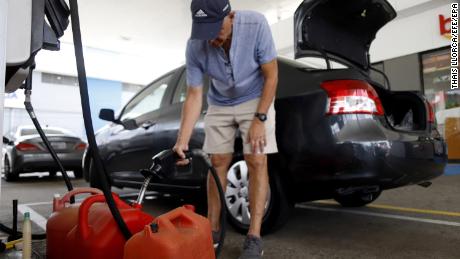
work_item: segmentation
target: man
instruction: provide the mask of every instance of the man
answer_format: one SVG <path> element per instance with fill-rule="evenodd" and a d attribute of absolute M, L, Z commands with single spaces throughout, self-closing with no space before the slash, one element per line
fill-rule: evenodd
<path fill-rule="evenodd" d="M 275 112 L 273 104 L 278 78 L 277 55 L 269 26 L 264 16 L 253 11 L 231 11 L 229 0 L 192 0 L 191 7 L 193 22 L 191 37 L 187 43 L 186 60 L 188 90 L 182 113 L 181 127 L 174 150 L 180 157 L 185 158 L 183 151 L 188 150 L 188 145 L 194 126 L 200 115 L 202 103 L 203 79 L 205 74 L 209 75 L 211 83 L 207 97 L 209 105 L 205 119 L 205 135 L 204 151 L 211 155 L 211 160 L 220 178 L 222 185 L 226 187 L 226 175 L 233 156 L 236 131 L 239 129 L 243 138 L 243 146 L 244 158 L 249 168 L 249 180 L 250 226 L 244 245 L 244 249 L 240 258 L 260 258 L 263 253 L 260 232 L 269 185 L 267 169 L 267 154 L 277 152 L 275 133 Z M 212 226 L 214 242 L 218 242 L 220 207 L 218 192 L 212 177 L 208 177 L 208 217 Z"/>

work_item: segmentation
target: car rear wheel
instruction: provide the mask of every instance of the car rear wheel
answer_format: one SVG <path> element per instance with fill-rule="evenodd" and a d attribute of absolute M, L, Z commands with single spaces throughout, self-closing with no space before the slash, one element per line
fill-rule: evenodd
<path fill-rule="evenodd" d="M 234 162 L 228 171 L 227 176 L 226 200 L 227 210 L 227 214 L 229 222 L 237 231 L 245 235 L 249 229 L 250 221 L 249 196 L 249 174 L 247 165 L 245 161 L 241 159 L 238 161 Z M 262 234 L 266 234 L 275 231 L 285 224 L 289 216 L 292 206 L 292 205 L 288 200 L 284 192 L 279 178 L 276 172 L 273 171 L 270 175 L 270 188 L 267 197 L 262 225 Z"/>
<path fill-rule="evenodd" d="M 370 192 L 366 193 L 362 191 L 361 191 L 356 192 L 351 194 L 337 196 L 334 198 L 341 206 L 346 207 L 361 207 L 371 203 L 377 199 L 380 195 L 382 191 L 374 192 Z"/>
<path fill-rule="evenodd" d="M 11 181 L 17 180 L 19 176 L 18 173 L 14 173 L 9 161 L 8 157 L 6 156 L 5 155 L 4 162 L 3 170 L 2 172 L 6 181 L 10 182 Z"/>

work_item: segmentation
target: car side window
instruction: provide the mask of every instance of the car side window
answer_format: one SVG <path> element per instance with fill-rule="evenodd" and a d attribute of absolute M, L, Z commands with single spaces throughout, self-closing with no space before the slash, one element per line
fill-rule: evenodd
<path fill-rule="evenodd" d="M 129 103 L 128 103 L 121 116 L 120 119 L 122 121 L 129 119 L 133 119 L 150 112 L 152 112 L 160 108 L 162 100 L 173 74 L 170 74 L 155 82 L 144 90 Z"/>
<path fill-rule="evenodd" d="M 172 104 L 175 104 L 184 102 L 186 98 L 187 93 L 186 74 L 185 69 L 184 72 L 182 74 L 177 87 L 173 96 Z"/>
<path fill-rule="evenodd" d="M 179 80 L 179 82 L 173 96 L 172 103 L 173 104 L 181 103 L 185 101 L 188 89 L 186 79 L 186 71 L 184 70 Z M 203 89 L 204 97 L 206 97 L 206 95 L 208 88 L 209 82 L 209 78 L 206 74 L 203 79 L 203 84 L 204 88 Z"/>

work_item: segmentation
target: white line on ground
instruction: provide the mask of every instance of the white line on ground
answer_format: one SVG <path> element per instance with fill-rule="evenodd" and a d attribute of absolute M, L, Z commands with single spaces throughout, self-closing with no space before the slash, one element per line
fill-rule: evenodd
<path fill-rule="evenodd" d="M 460 222 L 456 222 L 439 220 L 430 219 L 414 217 L 404 216 L 391 214 L 371 212 L 360 211 L 356 210 L 344 209 L 331 208 L 319 207 L 301 204 L 296 205 L 297 208 L 315 210 L 331 212 L 339 212 L 360 215 L 371 216 L 376 217 L 396 219 L 403 220 L 418 222 L 429 223 L 434 224 L 460 227 Z"/>
<path fill-rule="evenodd" d="M 54 202 L 50 201 L 47 201 L 49 202 L 42 202 L 30 203 L 22 204 L 22 205 L 26 206 L 30 206 L 45 205 L 51 204 Z"/>
<path fill-rule="evenodd" d="M 44 202 L 28 203 L 23 204 L 21 205 L 27 206 L 31 206 L 46 205 L 54 203 L 51 201 L 47 201 L 49 202 Z M 85 199 L 76 199 L 75 202 L 78 203 L 82 202 Z"/>
<path fill-rule="evenodd" d="M 31 206 L 46 205 L 54 203 L 51 201 L 47 201 L 45 202 L 41 202 L 29 203 L 21 204 L 27 206 Z M 137 198 L 138 193 L 129 193 L 125 194 L 120 194 L 119 197 L 123 199 L 124 198 L 133 197 L 131 196 L 136 196 Z M 154 192 L 146 192 L 145 195 L 146 197 L 150 196 L 154 196 L 158 193 Z M 83 201 L 85 199 L 76 199 L 77 204 L 78 203 Z"/>
<path fill-rule="evenodd" d="M 18 211 L 22 214 L 24 215 L 25 212 L 29 212 L 31 221 L 35 223 L 37 225 L 44 230 L 46 230 L 46 225 L 47 219 L 42 216 L 34 210 L 30 208 L 30 207 L 26 205 L 21 204 L 19 205 L 18 206 Z"/>

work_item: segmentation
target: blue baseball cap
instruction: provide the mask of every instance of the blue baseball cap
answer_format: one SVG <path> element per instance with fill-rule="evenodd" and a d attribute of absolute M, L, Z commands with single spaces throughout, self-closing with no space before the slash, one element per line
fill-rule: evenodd
<path fill-rule="evenodd" d="M 207 40 L 211 40 L 217 38 L 221 29 L 223 22 L 224 18 L 230 13 L 231 9 L 230 4 L 228 0 L 192 0 L 191 6 L 192 20 L 193 20 L 191 37 L 192 39 Z"/>

